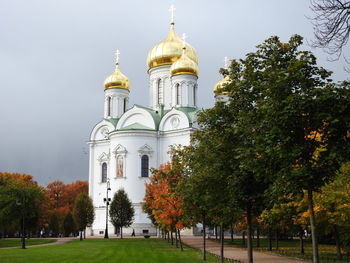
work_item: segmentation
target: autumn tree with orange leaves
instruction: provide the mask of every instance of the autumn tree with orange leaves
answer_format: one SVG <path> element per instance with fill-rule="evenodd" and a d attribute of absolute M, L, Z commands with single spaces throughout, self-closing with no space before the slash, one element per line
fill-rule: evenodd
<path fill-rule="evenodd" d="M 26 234 L 35 234 L 44 228 L 49 228 L 45 230 L 54 230 L 54 235 L 57 235 L 59 232 L 69 234 L 74 231 L 74 227 L 70 226 L 68 232 L 64 225 L 64 219 L 71 217 L 75 200 L 79 194 L 88 192 L 88 183 L 85 181 L 77 181 L 70 184 L 65 184 L 59 180 L 48 184 L 46 188 L 38 185 L 31 175 L 16 173 L 10 173 L 2 172 L 0 175 L 0 236 L 13 235 L 21 229 L 19 227 L 23 212 L 25 215 Z"/>
<path fill-rule="evenodd" d="M 72 213 L 75 199 L 81 193 L 88 193 L 88 183 L 85 181 L 77 181 L 70 184 L 65 184 L 60 181 L 55 181 L 48 184 L 46 188 L 46 197 L 48 201 L 44 205 L 43 203 L 45 214 L 43 220 L 56 235 L 60 232 L 68 232 L 64 228 L 64 220 L 67 215 Z"/>
<path fill-rule="evenodd" d="M 181 179 L 181 176 L 172 163 L 166 163 L 165 165 L 161 165 L 159 169 L 151 169 L 153 176 L 152 176 L 149 183 L 146 183 L 146 194 L 144 199 L 145 203 L 144 207 L 146 207 L 145 212 L 150 214 L 151 216 L 162 231 L 171 233 L 175 232 L 176 244 L 179 239 L 181 250 L 183 250 L 181 241 L 180 230 L 190 225 L 190 223 L 184 216 L 182 205 L 182 197 L 175 192 L 176 187 Z"/>

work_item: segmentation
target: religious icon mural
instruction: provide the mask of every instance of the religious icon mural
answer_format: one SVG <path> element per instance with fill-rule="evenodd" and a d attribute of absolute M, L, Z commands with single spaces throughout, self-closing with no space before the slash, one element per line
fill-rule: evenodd
<path fill-rule="evenodd" d="M 117 177 L 122 177 L 124 176 L 123 171 L 123 156 L 119 155 L 117 157 Z"/>

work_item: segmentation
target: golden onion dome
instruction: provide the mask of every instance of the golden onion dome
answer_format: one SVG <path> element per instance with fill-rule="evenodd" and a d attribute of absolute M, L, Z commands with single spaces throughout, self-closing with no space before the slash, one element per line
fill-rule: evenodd
<path fill-rule="evenodd" d="M 217 83 L 214 88 L 214 94 L 217 95 L 225 95 L 229 93 L 227 91 L 223 91 L 223 88 L 227 87 L 225 86 L 227 85 L 231 82 L 230 77 L 227 75 Z"/>
<path fill-rule="evenodd" d="M 122 74 L 119 68 L 119 63 L 116 63 L 116 67 L 114 72 L 106 78 L 104 82 L 104 86 L 105 90 L 108 89 L 118 88 L 123 89 L 129 90 L 130 89 L 130 85 L 129 80 L 124 74 Z"/>
<path fill-rule="evenodd" d="M 149 68 L 151 68 L 163 65 L 170 65 L 179 59 L 182 53 L 183 42 L 177 35 L 174 29 L 174 23 L 172 23 L 170 31 L 164 40 L 153 47 L 148 53 L 147 60 L 147 64 Z M 193 61 L 198 64 L 198 57 L 194 48 L 190 45 L 186 43 L 186 55 Z"/>
<path fill-rule="evenodd" d="M 183 47 L 183 51 L 181 56 L 177 61 L 173 63 L 170 69 L 172 75 L 179 75 L 186 74 L 198 76 L 198 67 L 197 63 L 190 59 L 186 53 L 186 47 Z"/>

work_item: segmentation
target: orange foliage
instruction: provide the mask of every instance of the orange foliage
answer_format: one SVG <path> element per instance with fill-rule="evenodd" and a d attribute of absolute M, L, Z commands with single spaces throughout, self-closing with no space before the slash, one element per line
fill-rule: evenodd
<path fill-rule="evenodd" d="M 35 181 L 33 181 L 33 176 L 25 174 L 14 173 L 0 172 L 0 177 L 7 178 L 9 178 L 14 181 L 15 184 L 26 186 L 38 186 L 37 182 Z"/>
<path fill-rule="evenodd" d="M 60 181 L 55 181 L 48 184 L 46 188 L 46 196 L 48 201 L 43 205 L 43 209 L 46 213 L 45 214 L 45 218 L 47 222 L 50 214 L 55 213 L 57 214 L 61 223 L 67 213 L 72 213 L 73 209 L 74 202 L 77 196 L 81 193 L 88 193 L 88 183 L 85 181 L 77 181 L 70 184 L 65 184 Z"/>
<path fill-rule="evenodd" d="M 146 194 L 144 200 L 152 212 L 154 218 L 161 228 L 168 230 L 176 228 L 178 229 L 182 229 L 186 226 L 183 220 L 182 197 L 177 195 L 173 191 L 180 179 L 180 176 L 175 172 L 170 163 L 164 164 L 166 165 L 161 165 L 159 170 L 154 171 L 149 183 L 146 183 Z"/>

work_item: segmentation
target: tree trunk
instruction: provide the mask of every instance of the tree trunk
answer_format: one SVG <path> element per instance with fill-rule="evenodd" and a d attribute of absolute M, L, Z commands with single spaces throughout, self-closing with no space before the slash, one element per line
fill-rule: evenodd
<path fill-rule="evenodd" d="M 224 238 L 223 223 L 221 223 L 220 228 L 220 255 L 221 263 L 224 263 Z"/>
<path fill-rule="evenodd" d="M 123 229 L 124 228 L 120 227 L 120 231 L 121 239 L 123 238 Z"/>
<path fill-rule="evenodd" d="M 170 235 L 169 237 L 170 234 L 168 230 L 166 234 L 168 243 L 170 242 Z"/>
<path fill-rule="evenodd" d="M 175 229 L 175 240 L 176 248 L 178 248 L 178 233 L 176 227 Z"/>
<path fill-rule="evenodd" d="M 84 239 L 86 239 L 86 229 L 85 228 L 83 233 L 84 235 Z"/>
<path fill-rule="evenodd" d="M 205 261 L 206 261 L 206 229 L 205 220 L 204 218 L 206 217 L 203 217 L 203 245 L 202 256 L 202 260 Z"/>
<path fill-rule="evenodd" d="M 300 231 L 299 235 L 300 243 L 300 254 L 303 255 L 304 255 L 305 251 L 304 253 L 304 244 L 303 235 L 303 231 Z"/>
<path fill-rule="evenodd" d="M 257 228 L 257 240 L 256 245 L 259 249 L 260 245 L 260 227 L 258 223 Z"/>
<path fill-rule="evenodd" d="M 333 233 L 335 240 L 336 245 L 337 259 L 340 260 L 342 259 L 341 246 L 339 234 L 338 229 L 336 225 L 333 225 Z"/>
<path fill-rule="evenodd" d="M 180 250 L 183 251 L 183 247 L 181 239 L 180 230 L 178 230 L 178 237 L 180 246 Z"/>
<path fill-rule="evenodd" d="M 173 235 L 173 231 L 172 230 L 170 231 L 171 235 L 171 245 L 174 245 Z"/>
<path fill-rule="evenodd" d="M 245 237 L 246 232 L 244 231 L 243 230 L 242 237 L 242 246 L 245 247 L 246 246 Z"/>
<path fill-rule="evenodd" d="M 252 237 L 252 221 L 251 208 L 249 204 L 247 207 L 247 242 L 248 246 L 247 247 L 248 259 L 248 263 L 253 263 L 253 254 Z"/>
<path fill-rule="evenodd" d="M 82 231 L 78 231 L 81 233 L 79 233 L 80 237 L 80 241 L 82 241 L 83 240 Z"/>
<path fill-rule="evenodd" d="M 218 239 L 217 230 L 217 226 L 214 227 L 215 235 L 215 239 L 217 240 Z"/>
<path fill-rule="evenodd" d="M 318 244 L 315 219 L 314 209 L 313 198 L 313 194 L 312 190 L 309 189 L 307 193 L 308 201 L 308 206 L 310 218 L 311 233 L 312 239 L 313 260 L 313 263 L 319 263 L 319 259 Z"/>
<path fill-rule="evenodd" d="M 276 246 L 276 250 L 279 250 L 279 231 L 276 227 L 275 234 L 275 238 Z"/>
<path fill-rule="evenodd" d="M 268 250 L 271 251 L 272 251 L 272 234 L 271 231 L 272 233 L 271 228 L 269 225 L 268 230 Z"/>

